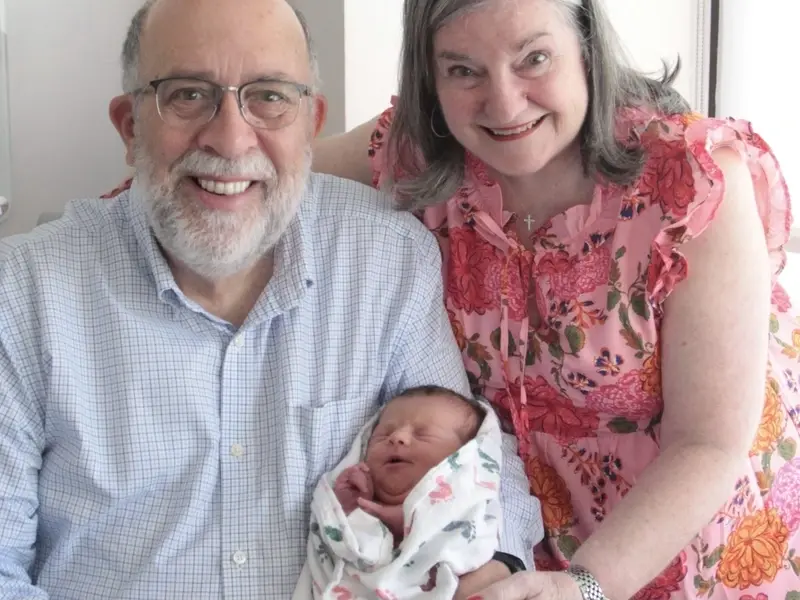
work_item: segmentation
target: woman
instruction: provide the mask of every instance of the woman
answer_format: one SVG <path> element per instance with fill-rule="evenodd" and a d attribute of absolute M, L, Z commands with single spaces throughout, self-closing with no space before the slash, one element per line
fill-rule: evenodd
<path fill-rule="evenodd" d="M 475 391 L 488 397 L 517 434 L 533 492 L 542 502 L 548 537 L 535 552 L 538 572 L 517 574 L 480 593 L 482 598 L 588 598 L 600 590 L 609 598 L 789 598 L 800 589 L 800 460 L 797 456 L 800 422 L 800 323 L 778 281 L 791 222 L 788 191 L 770 149 L 746 122 L 707 119 L 692 113 L 670 85 L 675 72 L 656 82 L 624 66 L 615 36 L 598 0 L 406 0 L 399 94 L 392 107 L 371 123 L 317 143 L 314 168 L 390 189 L 404 207 L 417 211 L 442 244 L 448 313 Z"/>

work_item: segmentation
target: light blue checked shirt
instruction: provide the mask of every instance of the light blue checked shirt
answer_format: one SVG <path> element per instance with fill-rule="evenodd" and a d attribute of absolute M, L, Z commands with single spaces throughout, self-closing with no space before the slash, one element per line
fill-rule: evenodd
<path fill-rule="evenodd" d="M 27 235 L 0 241 L 0 599 L 289 599 L 305 559 L 310 495 L 319 477 L 341 459 L 364 421 L 387 399 L 409 385 L 436 384 L 468 392 L 463 366 L 443 308 L 439 250 L 432 235 L 411 216 L 391 210 L 385 197 L 356 183 L 313 175 L 299 214 L 276 250 L 275 276 L 240 330 L 213 316 L 182 295 L 149 230 L 136 192 L 126 192 L 112 201 L 89 200 L 72 204 L 66 216 Z M 502 550 L 527 560 L 542 531 L 538 504 L 531 496 L 513 441 L 508 441 L 503 490 L 506 524 Z"/>

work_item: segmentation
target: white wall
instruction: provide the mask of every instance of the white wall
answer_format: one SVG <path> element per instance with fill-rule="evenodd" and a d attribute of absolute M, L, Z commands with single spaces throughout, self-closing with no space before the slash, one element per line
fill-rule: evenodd
<path fill-rule="evenodd" d="M 6 66 L 6 36 L 5 7 L 4 0 L 0 0 L 0 197 L 10 196 L 10 132 L 8 114 L 8 92 Z"/>
<path fill-rule="evenodd" d="M 11 208 L 8 221 L 0 226 L 0 236 L 30 230 L 42 211 L 59 210 L 68 199 L 99 194 L 112 188 L 126 173 L 122 145 L 107 116 L 109 100 L 121 90 L 118 58 L 127 26 L 141 0 L 6 0 L 10 99 L 11 143 Z"/>
<path fill-rule="evenodd" d="M 345 54 L 345 5 L 348 0 L 290 0 L 292 4 L 302 12 L 308 21 L 316 47 L 323 83 L 323 89 L 329 101 L 329 114 L 323 135 L 342 132 L 346 129 L 345 112 L 346 85 Z M 376 4 L 387 0 L 373 0 Z"/>
<path fill-rule="evenodd" d="M 796 78 L 786 72 L 787 64 L 792 63 L 797 55 L 797 24 L 800 20 L 800 4 L 786 0 L 775 4 L 773 10 L 765 10 L 765 3 L 730 1 L 721 3 L 720 52 L 718 98 L 719 115 L 748 119 L 772 148 L 780 163 L 793 198 L 793 210 L 795 217 L 795 233 L 790 248 L 789 265 L 783 276 L 783 283 L 800 304 L 800 150 L 797 145 L 800 134 Z"/>
<path fill-rule="evenodd" d="M 644 71 L 658 76 L 662 73 L 664 59 L 672 67 L 680 56 L 682 67 L 674 86 L 696 109 L 705 112 L 704 93 L 706 88 L 703 69 L 706 53 L 701 43 L 704 39 L 705 23 L 698 19 L 707 11 L 707 2 L 696 0 L 666 0 L 662 3 L 655 0 L 606 0 L 605 5 L 613 24 L 620 36 L 631 64 Z M 658 19 L 654 19 L 653 12 L 657 11 Z"/>
<path fill-rule="evenodd" d="M 345 37 L 346 90 L 345 123 L 348 130 L 372 118 L 389 106 L 390 98 L 397 88 L 399 57 L 402 39 L 403 0 L 345 0 Z"/>

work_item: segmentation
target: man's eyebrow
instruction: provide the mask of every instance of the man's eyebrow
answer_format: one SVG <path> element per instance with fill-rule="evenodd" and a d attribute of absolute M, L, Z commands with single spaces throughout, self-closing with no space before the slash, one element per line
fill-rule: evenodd
<path fill-rule="evenodd" d="M 257 81 L 278 81 L 293 82 L 297 80 L 285 72 L 276 70 L 274 71 L 267 71 L 256 73 L 252 73 L 245 77 L 242 83 Z M 211 82 L 216 82 L 214 73 L 208 71 L 181 69 L 170 71 L 161 78 L 186 78 L 199 79 Z"/>
<path fill-rule="evenodd" d="M 525 37 L 518 43 L 514 45 L 514 49 L 519 52 L 539 38 L 551 35 L 549 32 L 541 31 Z M 437 57 L 442 59 L 454 61 L 468 61 L 472 60 L 470 56 L 465 54 L 445 50 L 437 54 Z"/>

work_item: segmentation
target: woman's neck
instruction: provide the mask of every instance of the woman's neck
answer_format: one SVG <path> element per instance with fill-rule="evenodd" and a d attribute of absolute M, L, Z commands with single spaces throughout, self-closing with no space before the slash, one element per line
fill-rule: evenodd
<path fill-rule="evenodd" d="M 590 204 L 592 200 L 595 184 L 594 180 L 585 174 L 579 149 L 562 154 L 549 162 L 546 166 L 537 172 L 526 176 L 510 177 L 499 174 L 494 174 L 502 190 L 504 210 L 512 212 L 524 218 L 528 216 L 537 223 L 541 223 L 577 205 Z"/>

